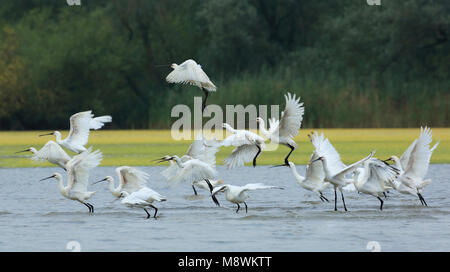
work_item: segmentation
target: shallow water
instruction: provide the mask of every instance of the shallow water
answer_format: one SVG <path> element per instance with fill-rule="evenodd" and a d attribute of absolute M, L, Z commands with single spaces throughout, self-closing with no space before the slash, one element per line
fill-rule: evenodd
<path fill-rule="evenodd" d="M 199 189 L 199 196 L 195 197 L 189 184 L 168 187 L 160 172 L 164 167 L 138 167 L 151 175 L 149 186 L 167 197 L 168 201 L 154 204 L 159 208 L 157 219 L 145 219 L 146 213 L 141 209 L 131 209 L 114 200 L 105 183 L 90 186 L 90 191 L 98 191 L 89 201 L 95 208 L 95 215 L 88 214 L 88 208 L 77 202 L 66 199 L 59 193 L 55 179 L 40 181 L 38 180 L 63 170 L 55 168 L 30 168 L 0 169 L 0 251 L 69 251 L 66 247 L 70 241 L 78 241 L 82 251 L 367 251 L 366 246 L 371 240 L 379 243 L 381 251 L 450 251 L 450 165 L 430 165 L 428 175 L 433 181 L 425 190 L 423 195 L 429 206 L 423 207 L 418 199 L 393 192 L 389 193 L 383 211 L 379 211 L 379 201 L 374 197 L 353 192 L 345 194 L 348 211 L 333 212 L 333 191 L 327 191 L 325 195 L 331 203 L 322 203 L 317 196 L 306 191 L 297 184 L 289 169 L 284 167 L 274 168 L 259 165 L 256 169 L 245 167 L 229 170 L 218 166 L 220 177 L 224 178 L 226 183 L 241 185 L 248 183 L 262 182 L 266 184 L 282 186 L 286 190 L 261 190 L 251 192 L 248 201 L 248 214 L 242 205 L 240 212 L 235 214 L 236 205 L 226 201 L 223 194 L 217 197 L 223 207 L 216 207 L 209 196 L 209 192 Z M 100 180 L 107 175 L 115 176 L 114 167 L 98 167 L 91 172 L 90 181 Z M 297 166 L 299 172 L 304 173 L 304 166 Z M 339 200 L 337 208 L 342 209 L 342 204 Z"/>

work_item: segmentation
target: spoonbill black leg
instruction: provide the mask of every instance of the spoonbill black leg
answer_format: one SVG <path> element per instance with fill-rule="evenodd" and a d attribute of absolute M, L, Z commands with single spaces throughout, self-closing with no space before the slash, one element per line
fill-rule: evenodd
<path fill-rule="evenodd" d="M 155 206 L 151 205 L 149 206 L 152 207 L 154 209 L 155 209 L 154 217 L 156 220 L 156 215 L 158 210 Z"/>
<path fill-rule="evenodd" d="M 237 202 L 236 205 L 237 203 L 237 208 L 236 212 L 237 214 L 240 208 L 240 206 Z"/>
<path fill-rule="evenodd" d="M 377 197 L 381 204 L 380 205 L 380 210 L 384 209 L 383 208 L 384 201 L 379 197 Z"/>
<path fill-rule="evenodd" d="M 246 214 L 248 209 L 246 202 L 244 202 L 245 206 L 245 208 Z"/>
<path fill-rule="evenodd" d="M 193 190 L 195 195 L 198 195 L 194 185 L 192 185 Z"/>
<path fill-rule="evenodd" d="M 144 208 L 143 207 L 144 211 L 148 214 L 147 215 L 146 219 L 149 219 L 151 217 L 147 210 Z"/>
<path fill-rule="evenodd" d="M 203 100 L 202 103 L 202 112 L 203 114 L 205 107 L 206 109 L 206 103 L 209 93 L 206 89 L 202 88 L 202 90 L 204 94 L 205 95 Z"/>
<path fill-rule="evenodd" d="M 342 190 L 340 190 L 343 203 L 345 211 L 347 211 L 347 210 L 344 197 Z"/>

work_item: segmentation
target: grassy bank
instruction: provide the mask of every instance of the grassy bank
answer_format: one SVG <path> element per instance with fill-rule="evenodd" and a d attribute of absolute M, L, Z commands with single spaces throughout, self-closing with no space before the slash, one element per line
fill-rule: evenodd
<path fill-rule="evenodd" d="M 190 144 L 190 141 L 175 141 L 171 138 L 170 130 L 100 130 L 91 133 L 89 144 L 102 151 L 104 156 L 101 166 L 131 165 L 138 166 L 147 166 L 156 165 L 151 161 L 168 154 L 184 155 Z M 349 163 L 359 159 L 366 155 L 372 150 L 376 150 L 376 157 L 385 158 L 393 154 L 400 156 L 409 145 L 419 134 L 420 129 L 319 129 L 318 132 L 324 132 L 339 152 L 344 162 Z M 25 132 L 0 132 L 0 167 L 27 167 L 50 166 L 50 164 L 33 162 L 28 155 L 13 153 L 32 146 L 38 148 L 54 137 L 37 137 L 42 131 L 29 131 Z M 450 163 L 450 128 L 433 128 L 433 139 L 442 141 L 431 157 L 431 163 Z M 302 130 L 295 140 L 299 144 L 299 148 L 292 153 L 291 160 L 297 164 L 305 164 L 309 159 L 312 150 L 312 146 L 307 137 L 307 133 L 311 130 Z M 281 145 L 277 150 L 264 152 L 258 159 L 260 165 L 280 164 L 289 150 Z M 232 147 L 221 149 L 217 155 L 217 164 L 222 164 L 223 159 L 231 152 Z M 68 131 L 63 131 L 64 138 Z"/>

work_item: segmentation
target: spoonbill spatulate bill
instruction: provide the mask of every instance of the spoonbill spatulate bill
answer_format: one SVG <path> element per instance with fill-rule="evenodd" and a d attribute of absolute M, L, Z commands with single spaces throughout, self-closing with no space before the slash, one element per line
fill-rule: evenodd
<path fill-rule="evenodd" d="M 55 132 L 40 135 L 38 136 L 55 135 L 56 137 L 56 142 L 62 146 L 76 153 L 80 153 L 86 150 L 85 146 L 88 142 L 89 134 L 91 129 L 97 130 L 104 126 L 104 124 L 112 121 L 112 116 L 106 116 L 94 117 L 91 111 L 86 111 L 84 112 L 76 113 L 70 117 L 70 130 L 68 136 L 63 140 L 61 139 L 62 135 L 59 131 L 53 131 Z"/>
<path fill-rule="evenodd" d="M 173 83 L 190 84 L 196 86 L 202 90 L 204 94 L 204 98 L 202 102 L 202 113 L 206 107 L 206 103 L 209 93 L 210 92 L 216 92 L 216 86 L 215 86 L 201 67 L 201 65 L 197 64 L 194 60 L 188 59 L 179 65 L 174 63 L 170 66 L 173 70 L 166 78 L 166 82 Z"/>
<path fill-rule="evenodd" d="M 97 192 L 93 191 L 88 191 L 88 185 L 89 171 L 99 165 L 102 159 L 102 153 L 98 150 L 92 152 L 92 147 L 91 147 L 80 154 L 75 156 L 67 162 L 67 183 L 65 187 L 63 184 L 63 179 L 61 174 L 55 173 L 51 176 L 40 180 L 47 180 L 45 179 L 55 178 L 58 183 L 58 188 L 62 195 L 68 199 L 78 201 L 88 207 L 90 213 L 94 213 L 94 207 L 86 201 L 93 196 Z"/>

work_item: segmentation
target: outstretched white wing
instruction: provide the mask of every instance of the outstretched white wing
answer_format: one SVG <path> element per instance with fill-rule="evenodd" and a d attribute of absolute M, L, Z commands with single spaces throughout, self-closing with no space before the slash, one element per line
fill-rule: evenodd
<path fill-rule="evenodd" d="M 116 168 L 116 172 L 119 177 L 120 177 L 120 181 L 123 185 L 122 190 L 127 192 L 131 194 L 131 193 L 139 190 L 145 187 L 149 178 L 148 174 L 135 168 L 127 166 L 123 166 Z"/>
<path fill-rule="evenodd" d="M 93 114 L 91 114 L 91 111 L 86 111 L 84 112 L 76 113 L 70 117 L 70 131 L 68 136 L 65 140 L 77 145 L 84 146 L 88 141 L 90 129 L 90 123 L 92 119 Z"/>
<path fill-rule="evenodd" d="M 32 160 L 37 161 L 44 161 L 46 160 L 53 163 L 60 161 L 65 164 L 72 158 L 55 142 L 50 140 L 36 153 L 32 156 Z"/>
<path fill-rule="evenodd" d="M 166 82 L 173 83 L 190 84 L 198 87 L 207 89 L 209 91 L 216 91 L 216 87 L 209 78 L 203 70 L 200 65 L 199 65 L 193 60 L 189 59 L 181 64 L 176 66 L 172 72 L 166 77 Z"/>
<path fill-rule="evenodd" d="M 247 145 L 242 145 L 234 149 L 230 155 L 224 160 L 225 165 L 230 169 L 235 167 L 239 167 L 244 165 L 247 161 L 248 162 L 252 161 L 259 151 L 257 146 L 253 144 L 245 144 Z"/>
<path fill-rule="evenodd" d="M 302 123 L 304 111 L 303 102 L 300 102 L 300 97 L 296 99 L 296 95 L 288 92 L 286 96 L 285 94 L 286 105 L 279 122 L 277 127 L 277 123 L 273 121 L 271 122 L 271 126 L 269 131 L 276 133 L 278 132 L 279 136 L 292 138 L 298 135 Z"/>
<path fill-rule="evenodd" d="M 320 157 L 325 157 L 327 164 L 329 170 L 333 175 L 337 173 L 345 167 L 345 165 L 342 161 L 339 154 L 327 138 L 325 138 L 323 133 L 319 135 L 316 130 L 315 132 L 308 136 L 315 149 L 316 154 Z"/>
<path fill-rule="evenodd" d="M 104 125 L 104 123 L 112 122 L 112 117 L 108 115 L 103 116 L 97 117 L 91 119 L 90 124 L 90 129 L 94 129 L 96 130 L 102 128 Z M 92 116 L 93 118 L 93 115 Z"/>
<path fill-rule="evenodd" d="M 333 175 L 337 178 L 342 179 L 346 178 L 345 177 L 345 175 L 353 171 L 360 166 L 366 161 L 373 157 L 374 153 L 375 152 L 371 152 L 368 156 L 352 164 L 345 167 Z"/>
<path fill-rule="evenodd" d="M 421 127 L 421 133 L 413 149 L 411 150 L 408 162 L 404 170 L 404 175 L 410 178 L 417 179 L 423 179 L 427 172 L 432 152 L 436 146 L 436 144 L 431 150 L 429 145 L 432 141 L 432 134 L 431 129 L 426 127 L 424 128 Z"/>
<path fill-rule="evenodd" d="M 88 184 L 89 170 L 99 165 L 102 159 L 102 153 L 98 150 L 92 152 L 92 147 L 88 147 L 90 148 L 80 154 L 73 157 L 67 164 L 68 185 L 71 190 L 79 192 L 86 192 Z"/>
<path fill-rule="evenodd" d="M 197 159 L 191 159 L 182 164 L 185 165 L 178 170 L 177 174 L 168 180 L 168 182 L 177 183 L 183 182 L 187 182 L 191 183 L 195 181 L 206 179 L 214 179 L 217 174 L 216 170 L 208 164 Z"/>
<path fill-rule="evenodd" d="M 311 181 L 315 181 L 315 183 L 318 183 L 324 180 L 325 176 L 325 173 L 323 167 L 323 162 L 319 161 L 316 160 L 320 157 L 315 153 L 317 152 L 313 152 L 311 156 L 310 160 L 307 166 L 306 167 L 306 176 L 305 178 Z"/>

